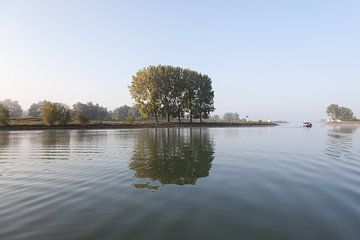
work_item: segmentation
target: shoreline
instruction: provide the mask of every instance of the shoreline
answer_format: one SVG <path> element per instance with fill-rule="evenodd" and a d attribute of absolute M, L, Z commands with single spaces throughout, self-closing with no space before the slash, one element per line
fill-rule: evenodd
<path fill-rule="evenodd" d="M 360 125 L 360 121 L 347 121 L 343 122 L 326 122 L 325 125 L 330 125 L 331 127 L 331 125 L 335 126 L 337 125 L 341 126 L 352 125 Z"/>
<path fill-rule="evenodd" d="M 153 128 L 197 128 L 201 127 L 214 128 L 242 127 L 273 127 L 279 125 L 275 123 L 261 122 L 234 123 L 219 122 L 191 123 L 158 123 L 152 122 L 140 123 L 134 122 L 136 123 L 107 123 L 101 122 L 103 123 L 91 123 L 83 125 L 79 124 L 75 124 L 59 125 L 50 126 L 42 124 L 18 124 L 14 125 L 0 126 L 0 131 L 19 131 L 42 130 L 85 130 L 108 129 L 130 129 Z"/>

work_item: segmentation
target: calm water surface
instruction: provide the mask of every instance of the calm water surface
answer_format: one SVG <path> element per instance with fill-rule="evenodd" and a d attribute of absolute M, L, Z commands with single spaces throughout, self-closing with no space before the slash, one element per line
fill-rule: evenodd
<path fill-rule="evenodd" d="M 295 124 L 269 128 L 206 128 L 117 130 L 0 132 L 0 239 L 189 239 L 360 239 L 360 130 L 355 127 L 333 127 L 317 125 L 312 129 L 304 129 Z"/>

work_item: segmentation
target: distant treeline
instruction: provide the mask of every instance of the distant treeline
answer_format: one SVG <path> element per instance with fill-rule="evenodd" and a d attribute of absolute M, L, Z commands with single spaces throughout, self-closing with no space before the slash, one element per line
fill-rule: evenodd
<path fill-rule="evenodd" d="M 54 103 L 46 100 L 35 103 L 32 104 L 25 114 L 18 101 L 14 101 L 7 99 L 0 102 L 0 124 L 6 124 L 10 118 L 28 117 L 41 118 L 43 122 L 50 125 L 57 124 L 65 124 L 71 121 L 76 121 L 80 123 L 85 123 L 90 120 L 128 120 L 141 118 L 140 112 L 138 110 L 135 106 L 131 107 L 126 105 L 117 108 L 112 111 L 107 110 L 107 108 L 91 102 L 85 104 L 79 102 L 74 104 L 71 109 L 68 105 L 61 103 Z"/>
<path fill-rule="evenodd" d="M 203 119 L 209 117 L 211 112 L 215 111 L 214 104 L 214 92 L 212 89 L 212 82 L 209 76 L 200 73 L 192 70 L 165 65 L 159 65 L 157 66 L 151 66 L 141 69 L 133 76 L 130 88 L 130 92 L 141 114 L 146 117 L 151 116 L 155 117 L 156 121 L 160 118 L 165 118 L 169 122 L 171 117 L 176 118 L 180 121 L 187 114 L 191 123 L 193 118 L 199 118 L 201 123 Z"/>

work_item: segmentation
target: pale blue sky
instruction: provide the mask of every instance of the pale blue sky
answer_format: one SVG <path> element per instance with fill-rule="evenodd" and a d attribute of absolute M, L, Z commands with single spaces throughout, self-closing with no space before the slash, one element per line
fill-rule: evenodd
<path fill-rule="evenodd" d="M 17 100 L 26 108 L 33 102 L 45 99 L 72 104 L 78 101 L 90 101 L 97 102 L 111 109 L 124 104 L 132 104 L 128 89 L 132 76 L 138 69 L 148 65 L 167 64 L 190 68 L 207 74 L 213 79 L 216 113 L 221 115 L 226 111 L 237 112 L 242 116 L 248 115 L 255 119 L 317 120 L 325 117 L 324 110 L 329 103 L 336 103 L 350 107 L 360 118 L 360 1 L 205 1 L 176 0 L 170 1 L 129 1 L 80 1 L 72 0 L 64 1 L 0 0 L 0 99 L 9 98 Z"/>

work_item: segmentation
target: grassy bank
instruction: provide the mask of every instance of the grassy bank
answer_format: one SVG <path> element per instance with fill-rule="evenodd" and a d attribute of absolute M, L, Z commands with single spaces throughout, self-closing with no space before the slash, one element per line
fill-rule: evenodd
<path fill-rule="evenodd" d="M 7 126 L 0 126 L 0 130 L 33 130 L 56 129 L 115 129 L 138 128 L 144 128 L 167 127 L 249 127 L 270 126 L 274 126 L 278 125 L 274 123 L 262 122 L 249 122 L 235 121 L 231 122 L 219 121 L 209 121 L 201 123 L 199 122 L 192 122 L 194 123 L 186 122 L 179 123 L 175 122 L 169 122 L 139 121 L 112 121 L 108 120 L 104 121 L 91 121 L 86 124 L 79 124 L 75 122 L 71 122 L 65 125 L 59 125 L 49 126 L 44 124 L 38 119 L 32 118 L 28 118 L 24 119 L 20 118 L 21 119 L 11 119 Z"/>

